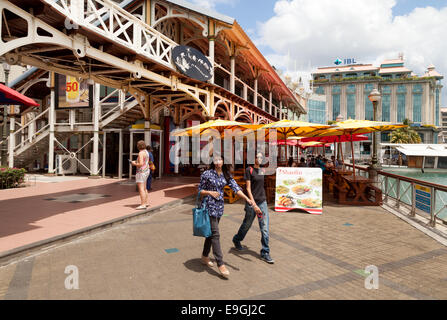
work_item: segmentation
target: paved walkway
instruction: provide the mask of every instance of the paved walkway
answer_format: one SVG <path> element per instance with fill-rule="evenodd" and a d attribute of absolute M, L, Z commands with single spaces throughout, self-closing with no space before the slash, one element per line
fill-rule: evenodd
<path fill-rule="evenodd" d="M 19 248 L 76 231 L 85 228 L 136 213 L 135 208 L 141 203 L 135 184 L 127 180 L 105 179 L 61 179 L 64 177 L 47 177 L 36 181 L 30 180 L 31 187 L 5 190 L 0 190 L 0 256 Z M 157 207 L 189 196 L 196 193 L 198 178 L 164 178 L 153 183 L 153 190 L 150 194 L 150 207 Z"/>
<path fill-rule="evenodd" d="M 270 212 L 271 253 L 276 262 L 272 266 L 259 259 L 260 235 L 256 221 L 243 243 L 248 249 L 244 252 L 237 252 L 232 247 L 231 239 L 243 219 L 243 206 L 240 202 L 225 206 L 225 214 L 220 225 L 224 259 L 231 273 L 229 281 L 220 277 L 216 267 L 208 268 L 201 265 L 199 260 L 204 239 L 192 236 L 191 214 L 192 204 L 186 204 L 131 221 L 50 249 L 0 268 L 0 299 L 209 299 L 213 300 L 228 299 L 447 299 L 447 248 L 398 218 L 380 208 L 340 206 L 326 201 L 323 216 L 316 216 L 297 212 L 281 213 Z M 365 289 L 365 268 L 371 265 L 377 266 L 379 274 L 379 289 Z M 67 266 L 75 266 L 79 272 L 79 290 L 66 290 L 64 284 L 68 275 L 64 272 Z"/>

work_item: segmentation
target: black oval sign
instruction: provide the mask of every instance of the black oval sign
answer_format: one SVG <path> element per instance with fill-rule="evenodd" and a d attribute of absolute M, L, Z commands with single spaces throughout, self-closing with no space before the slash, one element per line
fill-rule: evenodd
<path fill-rule="evenodd" d="M 178 70 L 184 75 L 191 78 L 201 81 L 206 81 L 212 78 L 213 72 L 213 68 L 211 63 L 206 56 L 196 49 L 191 47 L 185 46 L 176 46 L 172 51 L 172 59 Z"/>

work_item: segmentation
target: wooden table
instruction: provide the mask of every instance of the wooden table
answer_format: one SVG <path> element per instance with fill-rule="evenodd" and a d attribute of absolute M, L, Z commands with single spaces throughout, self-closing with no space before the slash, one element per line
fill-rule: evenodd
<path fill-rule="evenodd" d="M 349 175 L 351 176 L 342 176 L 342 179 L 347 182 L 348 186 L 354 191 L 355 195 L 355 197 L 352 203 L 359 204 L 366 204 L 370 203 L 370 202 L 367 197 L 366 189 L 372 182 L 373 181 L 365 177 L 359 176 L 355 176 Z"/>

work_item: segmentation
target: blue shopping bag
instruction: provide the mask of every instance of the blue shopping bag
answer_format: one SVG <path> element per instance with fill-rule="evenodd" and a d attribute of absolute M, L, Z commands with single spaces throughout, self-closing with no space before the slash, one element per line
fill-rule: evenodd
<path fill-rule="evenodd" d="M 201 192 L 199 192 L 196 203 L 196 208 L 193 209 L 193 235 L 195 236 L 208 238 L 212 235 L 209 215 L 208 210 L 206 206 L 206 199 L 202 202 L 200 208 L 199 205 L 200 196 Z"/>

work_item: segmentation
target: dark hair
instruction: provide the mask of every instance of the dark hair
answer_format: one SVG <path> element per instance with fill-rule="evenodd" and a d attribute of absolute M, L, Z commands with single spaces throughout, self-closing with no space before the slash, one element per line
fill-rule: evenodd
<path fill-rule="evenodd" d="M 302 157 L 300 160 L 300 162 L 303 162 L 301 163 L 305 162 L 305 158 Z"/>
<path fill-rule="evenodd" d="M 231 169 L 229 165 L 225 164 L 223 164 L 222 167 L 223 174 L 225 178 L 227 181 L 228 182 L 232 177 L 230 173 L 230 169 Z M 211 162 L 210 167 L 211 170 L 215 170 L 215 166 L 214 162 L 215 161 Z"/>
<path fill-rule="evenodd" d="M 153 151 L 152 147 L 148 145 L 147 148 L 146 146 L 147 151 L 152 152 Z"/>

